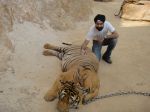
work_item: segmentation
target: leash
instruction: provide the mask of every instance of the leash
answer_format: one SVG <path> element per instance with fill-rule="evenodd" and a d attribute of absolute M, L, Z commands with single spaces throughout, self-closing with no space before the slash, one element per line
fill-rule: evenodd
<path fill-rule="evenodd" d="M 84 104 L 87 104 L 92 102 L 95 101 L 103 99 L 112 97 L 116 96 L 120 96 L 131 95 L 136 95 L 145 96 L 150 98 L 150 92 L 146 92 L 132 91 L 119 91 L 121 92 L 117 92 L 104 95 L 100 96 L 98 96 L 94 98 L 91 100 L 84 102 Z"/>

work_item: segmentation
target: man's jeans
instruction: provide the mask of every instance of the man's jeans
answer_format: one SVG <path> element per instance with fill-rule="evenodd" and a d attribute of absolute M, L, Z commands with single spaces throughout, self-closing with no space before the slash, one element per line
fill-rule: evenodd
<path fill-rule="evenodd" d="M 105 59 L 109 59 L 111 55 L 112 51 L 115 47 L 117 42 L 117 39 L 108 38 L 104 39 L 104 40 L 101 45 L 98 41 L 94 40 L 93 41 L 92 51 L 93 51 L 98 59 L 101 60 L 101 52 L 102 46 L 106 46 L 107 45 L 108 46 L 106 51 L 105 52 L 103 56 Z"/>

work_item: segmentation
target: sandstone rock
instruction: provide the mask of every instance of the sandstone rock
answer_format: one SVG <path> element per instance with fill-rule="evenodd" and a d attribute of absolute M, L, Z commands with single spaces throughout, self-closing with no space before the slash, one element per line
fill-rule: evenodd
<path fill-rule="evenodd" d="M 2 72 L 6 71 L 9 65 L 8 66 L 8 62 L 10 59 L 11 53 L 13 49 L 12 43 L 11 42 L 8 38 L 6 34 L 6 31 L 5 31 L 1 21 L 1 18 L 0 20 L 0 72 Z"/>
<path fill-rule="evenodd" d="M 92 8 L 92 0 L 83 0 L 40 0 L 34 1 L 36 0 L 12 0 L 14 1 L 6 0 L 0 0 L 0 12 L 2 19 L 3 22 L 2 23 L 6 25 L 6 29 L 12 30 L 12 27 L 15 21 L 22 23 L 22 22 L 27 21 L 33 22 L 38 24 L 43 25 L 43 22 L 45 22 L 51 26 L 55 29 L 63 30 L 68 29 L 74 26 L 75 24 L 75 22 L 87 20 L 92 11 L 91 6 Z"/>
<path fill-rule="evenodd" d="M 135 20 L 150 21 L 150 1 L 141 1 L 135 4 L 128 4 L 128 3 L 124 5 L 123 9 L 123 13 L 121 17 L 125 19 L 134 20 Z"/>

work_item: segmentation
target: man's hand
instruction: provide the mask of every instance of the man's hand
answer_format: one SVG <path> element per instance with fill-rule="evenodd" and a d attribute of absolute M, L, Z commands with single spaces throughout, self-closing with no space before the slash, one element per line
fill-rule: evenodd
<path fill-rule="evenodd" d="M 87 45 L 89 42 L 89 40 L 85 40 L 82 45 L 81 48 L 81 55 L 86 55 L 87 53 Z"/>
<path fill-rule="evenodd" d="M 87 55 L 87 50 L 85 49 L 81 49 L 81 55 Z"/>

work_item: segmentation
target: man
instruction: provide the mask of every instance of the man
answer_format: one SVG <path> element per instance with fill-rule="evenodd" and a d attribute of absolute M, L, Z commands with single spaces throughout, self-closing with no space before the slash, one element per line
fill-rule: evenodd
<path fill-rule="evenodd" d="M 95 25 L 94 25 L 91 27 L 89 32 L 88 33 L 86 38 L 81 47 L 81 52 L 82 54 L 86 54 L 86 50 L 87 46 L 91 39 L 92 41 L 93 39 L 93 43 L 92 50 L 95 54 L 98 59 L 101 60 L 101 52 L 102 46 L 108 45 L 106 46 L 108 46 L 106 52 L 103 54 L 102 59 L 108 63 L 110 64 L 112 63 L 111 59 L 110 55 L 111 56 L 112 51 L 115 47 L 117 42 L 117 39 L 119 36 L 114 27 L 107 21 L 105 21 L 105 16 L 100 14 L 97 14 L 94 19 Z M 108 35 L 108 32 L 110 32 L 110 35 Z"/>

